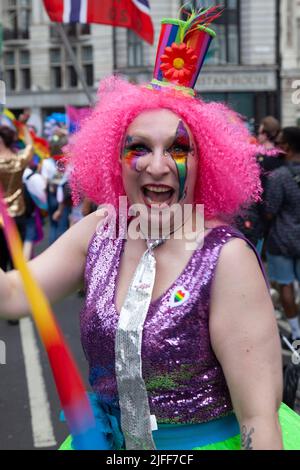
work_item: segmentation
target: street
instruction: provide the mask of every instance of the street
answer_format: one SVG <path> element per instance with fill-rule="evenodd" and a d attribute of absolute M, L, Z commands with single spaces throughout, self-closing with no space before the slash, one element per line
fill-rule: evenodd
<path fill-rule="evenodd" d="M 6 343 L 6 365 L 0 365 L 0 413 L 1 417 L 0 436 L 0 450 L 25 449 L 56 449 L 68 434 L 66 423 L 59 422 L 60 405 L 51 372 L 44 349 L 41 344 L 35 329 L 33 338 L 31 332 L 32 321 L 28 319 L 23 319 L 18 326 L 12 326 L 6 322 L 0 321 L 0 339 Z M 82 301 L 76 294 L 61 302 L 53 308 L 60 326 L 69 345 L 86 384 L 88 386 L 87 366 L 81 347 L 79 336 L 79 314 Z M 49 417 L 46 412 L 49 406 Z"/>
<path fill-rule="evenodd" d="M 0 414 L 1 418 L 0 433 L 0 450 L 27 449 L 57 449 L 69 433 L 66 423 L 59 420 L 59 416 L 61 408 L 58 396 L 45 350 L 41 343 L 36 330 L 31 319 L 25 318 L 20 321 L 19 325 L 11 325 L 4 321 L 0 321 L 0 341 L 5 342 L 6 352 L 6 364 L 0 364 Z M 88 367 L 81 347 L 79 325 L 79 314 L 84 300 L 75 293 L 52 307 L 53 311 L 72 352 L 85 384 L 88 390 Z M 47 227 L 46 230 L 46 237 L 38 247 L 38 253 L 47 247 Z"/>

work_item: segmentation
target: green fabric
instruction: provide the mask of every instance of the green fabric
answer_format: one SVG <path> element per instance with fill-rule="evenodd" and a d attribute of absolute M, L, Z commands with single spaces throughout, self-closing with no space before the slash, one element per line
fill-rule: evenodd
<path fill-rule="evenodd" d="M 63 442 L 59 448 L 59 450 L 74 450 L 72 446 L 72 437 L 73 436 L 69 435 L 64 442 Z"/>
<path fill-rule="evenodd" d="M 282 430 L 283 440 L 285 450 L 300 450 L 300 416 L 283 403 L 282 402 L 279 412 L 279 418 Z"/>
<path fill-rule="evenodd" d="M 282 403 L 279 410 L 279 419 L 282 431 L 284 450 L 300 450 L 300 416 L 283 403 Z M 192 450 L 241 450 L 240 434 L 224 441 L 200 447 L 193 448 Z M 59 450 L 72 450 L 72 439 L 69 435 L 60 447 Z"/>
<path fill-rule="evenodd" d="M 225 441 L 213 444 L 208 445 L 198 448 L 199 447 L 191 449 L 193 450 L 241 450 L 241 444 L 240 435 L 237 435 Z"/>
<path fill-rule="evenodd" d="M 300 416 L 297 414 L 286 405 L 282 403 L 279 410 L 279 419 L 282 431 L 283 442 L 284 450 L 300 450 Z M 193 450 L 241 450 L 241 445 L 240 434 L 225 441 L 201 447 L 192 449 Z"/>

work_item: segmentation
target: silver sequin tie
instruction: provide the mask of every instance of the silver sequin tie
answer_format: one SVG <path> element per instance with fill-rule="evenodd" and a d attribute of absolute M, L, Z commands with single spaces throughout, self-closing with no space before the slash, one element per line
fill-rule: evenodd
<path fill-rule="evenodd" d="M 150 411 L 146 387 L 142 375 L 142 360 L 141 355 L 143 328 L 151 300 L 154 285 L 156 269 L 156 261 L 152 250 L 162 244 L 164 240 L 147 241 L 148 248 L 143 255 L 136 270 L 130 285 L 123 305 L 121 310 L 116 334 L 115 347 L 115 355 L 116 359 L 115 366 L 121 415 L 121 426 L 127 450 L 154 450 L 155 446 L 152 435 Z"/>

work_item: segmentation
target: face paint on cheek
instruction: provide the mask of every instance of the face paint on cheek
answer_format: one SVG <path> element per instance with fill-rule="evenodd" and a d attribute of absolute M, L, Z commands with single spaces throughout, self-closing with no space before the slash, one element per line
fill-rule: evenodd
<path fill-rule="evenodd" d="M 170 153 L 176 165 L 177 170 L 178 174 L 179 186 L 179 196 L 178 200 L 181 200 L 184 196 L 186 191 L 187 167 L 187 157 L 190 150 L 191 144 L 189 135 L 187 130 L 182 121 L 180 121 L 178 125 L 175 138 Z M 178 148 L 181 150 L 176 150 Z"/>
<path fill-rule="evenodd" d="M 172 156 L 175 162 L 177 168 L 179 184 L 179 195 L 178 200 L 182 199 L 185 193 L 185 189 L 187 174 L 187 155 L 185 154 L 179 155 L 181 154 L 172 155 Z"/>
<path fill-rule="evenodd" d="M 140 158 L 146 155 L 148 151 L 136 148 L 132 148 L 132 147 L 134 140 L 131 136 L 127 136 L 123 152 L 123 157 L 125 161 L 125 162 L 131 169 L 136 171 L 138 172 L 140 171 L 138 167 L 139 162 Z"/>

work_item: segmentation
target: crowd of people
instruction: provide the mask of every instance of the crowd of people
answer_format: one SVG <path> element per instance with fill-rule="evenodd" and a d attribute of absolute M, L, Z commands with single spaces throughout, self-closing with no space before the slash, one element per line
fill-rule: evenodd
<path fill-rule="evenodd" d="M 262 200 L 248 208 L 245 213 L 237 218 L 237 226 L 256 247 L 266 264 L 269 279 L 273 289 L 274 299 L 279 292 L 281 306 L 290 326 L 291 332 L 290 341 L 300 340 L 299 307 L 296 302 L 300 277 L 300 165 L 300 127 L 288 127 L 281 129 L 280 124 L 274 117 L 268 116 L 260 123 L 257 136 L 259 143 L 265 147 L 267 155 L 260 154 L 257 158 L 261 169 L 261 180 L 263 189 Z M 268 154 L 271 149 L 277 152 L 273 155 Z M 285 342 L 282 347 L 286 347 Z"/>
<path fill-rule="evenodd" d="M 63 147 L 68 143 L 68 132 L 66 126 L 57 125 L 49 140 L 49 156 L 37 162 L 34 156 L 34 145 L 31 134 L 32 127 L 25 122 L 30 116 L 27 111 L 18 117 L 26 116 L 26 120 L 18 120 L 18 126 L 22 125 L 22 131 L 24 135 L 24 147 L 20 150 L 17 144 L 19 130 L 12 121 L 2 120 L 0 115 L 0 182 L 8 208 L 10 216 L 14 218 L 21 238 L 24 243 L 24 253 L 26 260 L 30 260 L 34 255 L 34 246 L 44 238 L 43 228 L 47 220 L 49 225 L 48 236 L 48 245 L 52 244 L 60 236 L 74 223 L 78 221 L 85 215 L 89 214 L 94 207 L 91 202 L 84 200 L 80 206 L 73 207 L 68 181 L 68 173 L 59 162 L 63 156 Z M 5 271 L 12 267 L 9 251 L 2 231 L 0 231 L 0 267 Z"/>
<path fill-rule="evenodd" d="M 34 154 L 34 144 L 31 132 L 36 130 L 26 122 L 31 117 L 27 109 L 14 121 L 0 116 L 0 183 L 10 216 L 14 219 L 23 244 L 24 257 L 28 261 L 34 257 L 36 245 L 44 239 L 45 229 L 48 225 L 46 246 L 55 242 L 69 227 L 91 211 L 92 205 L 87 201 L 77 207 L 73 207 L 68 182 L 68 174 L 59 162 L 63 155 L 63 148 L 68 140 L 68 134 L 66 126 L 58 124 L 49 138 L 49 154 L 46 158 L 37 161 Z M 0 227 L 0 267 L 5 272 L 13 268 L 13 264 L 8 246 L 3 232 Z M 20 129 L 24 135 L 21 150 L 18 145 Z M 9 325 L 17 325 L 19 320 L 9 320 Z"/>

